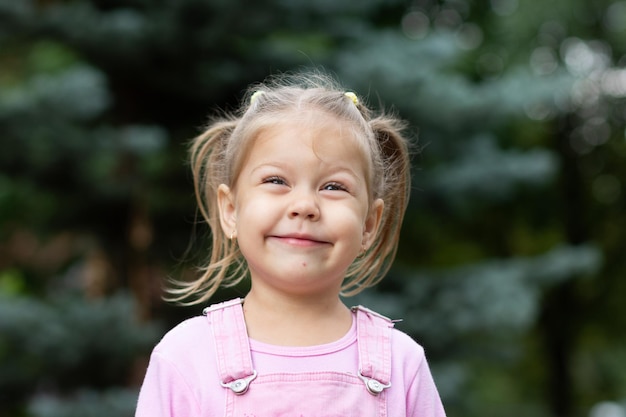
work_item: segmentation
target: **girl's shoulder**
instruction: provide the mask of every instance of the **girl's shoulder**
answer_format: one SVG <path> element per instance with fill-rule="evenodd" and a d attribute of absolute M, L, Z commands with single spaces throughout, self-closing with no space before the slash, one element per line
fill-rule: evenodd
<path fill-rule="evenodd" d="M 409 335 L 403 331 L 396 328 L 394 328 L 392 332 L 392 354 L 396 361 L 401 360 L 407 366 L 410 364 L 419 367 L 421 363 L 425 360 L 425 351 L 422 345 L 417 342 Z"/>
<path fill-rule="evenodd" d="M 396 361 L 401 361 L 406 364 L 411 363 L 418 367 L 425 358 L 425 352 L 423 347 L 409 335 L 403 331 L 394 326 L 402 320 L 395 320 L 388 317 L 368 308 L 361 306 L 357 306 L 352 308 L 363 312 L 379 323 L 379 325 L 391 327 L 391 343 L 392 353 Z"/>
<path fill-rule="evenodd" d="M 187 352 L 195 347 L 202 349 L 206 349 L 207 345 L 211 344 L 211 334 L 209 324 L 205 316 L 196 316 L 185 320 L 166 332 L 154 349 L 155 352 L 167 356 L 180 354 L 180 352 Z"/>
<path fill-rule="evenodd" d="M 402 330 L 394 327 L 392 330 L 392 336 L 394 344 L 395 344 L 404 349 L 423 351 L 424 349 L 421 344 L 417 342 L 414 338 Z"/>

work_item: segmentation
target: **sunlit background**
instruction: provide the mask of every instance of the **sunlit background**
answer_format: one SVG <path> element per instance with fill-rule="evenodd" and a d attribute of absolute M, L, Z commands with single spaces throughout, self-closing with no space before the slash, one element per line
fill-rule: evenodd
<path fill-rule="evenodd" d="M 626 63 L 626 1 L 596 0 L 413 0 L 262 0 L 0 0 L 0 417 L 68 417 L 131 416 L 151 349 L 168 328 L 202 310 L 168 305 L 160 300 L 167 277 L 193 277 L 208 252 L 208 231 L 197 220 L 185 146 L 216 111 L 234 109 L 247 85 L 279 72 L 324 68 L 375 107 L 393 110 L 409 121 L 416 140 L 413 189 L 396 264 L 381 286 L 345 303 L 361 303 L 402 321 L 398 326 L 424 345 L 449 417 L 626 417 Z M 244 293 L 245 287 L 219 293 L 215 301 Z"/>

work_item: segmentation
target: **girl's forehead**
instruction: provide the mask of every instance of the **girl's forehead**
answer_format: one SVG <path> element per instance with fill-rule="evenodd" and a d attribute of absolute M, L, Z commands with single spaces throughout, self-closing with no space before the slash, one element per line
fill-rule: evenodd
<path fill-rule="evenodd" d="M 285 130 L 302 135 L 313 135 L 317 132 L 325 131 L 328 132 L 332 130 L 338 139 L 342 139 L 345 145 L 354 146 L 365 147 L 366 139 L 360 127 L 353 121 L 342 118 L 323 110 L 313 109 L 295 109 L 290 111 L 273 115 L 260 121 L 257 127 L 256 137 L 260 136 L 262 132 L 270 130 L 276 133 Z"/>
<path fill-rule="evenodd" d="M 249 148 L 255 148 L 255 144 L 261 144 L 266 141 L 270 141 L 274 138 L 281 138 L 285 139 L 280 146 L 291 147 L 298 147 L 304 145 L 310 146 L 313 151 L 322 155 L 343 152 L 357 153 L 365 159 L 369 159 L 369 153 L 366 140 L 363 135 L 354 124 L 336 117 L 332 117 L 316 112 L 307 112 L 299 114 L 295 113 L 288 117 L 283 118 L 263 127 L 259 128 L 249 144 Z"/>

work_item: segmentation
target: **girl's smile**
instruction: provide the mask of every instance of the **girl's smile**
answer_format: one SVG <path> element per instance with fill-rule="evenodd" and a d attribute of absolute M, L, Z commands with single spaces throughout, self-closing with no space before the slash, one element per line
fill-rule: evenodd
<path fill-rule="evenodd" d="M 268 236 L 267 240 L 273 240 L 281 244 L 285 244 L 291 246 L 302 248 L 311 248 L 329 245 L 330 243 L 326 241 L 322 240 L 310 235 L 296 233 L 294 234 L 276 235 L 272 235 Z"/>

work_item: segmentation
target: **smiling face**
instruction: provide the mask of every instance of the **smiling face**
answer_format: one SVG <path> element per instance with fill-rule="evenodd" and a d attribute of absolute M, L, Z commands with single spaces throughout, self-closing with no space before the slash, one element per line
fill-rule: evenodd
<path fill-rule="evenodd" d="M 381 217 L 383 206 L 382 200 L 372 200 L 368 192 L 369 169 L 364 151 L 347 125 L 317 112 L 307 112 L 304 117 L 301 113 L 264 129 L 253 139 L 233 188 L 221 184 L 218 191 L 221 223 L 226 235 L 235 232 L 241 252 L 246 259 L 251 274 L 252 286 L 295 295 L 338 295 L 347 269 L 363 249 L 372 243 Z"/>

